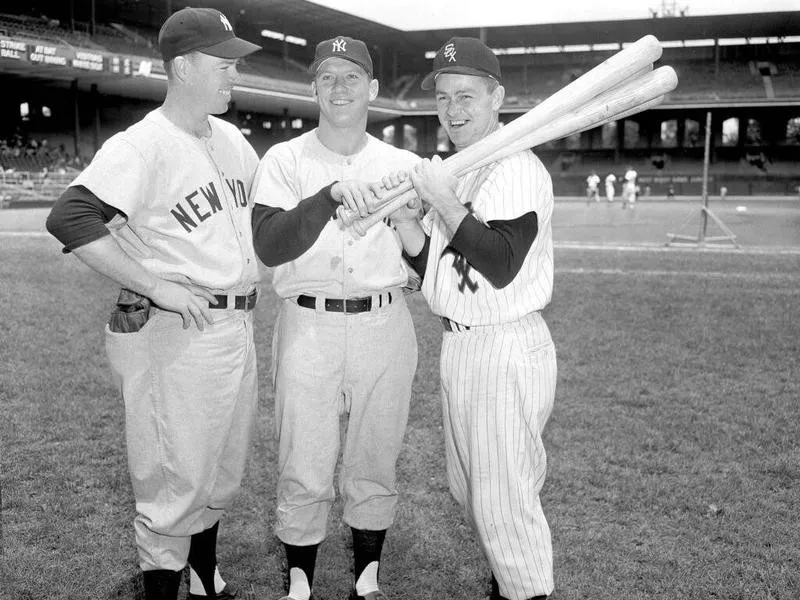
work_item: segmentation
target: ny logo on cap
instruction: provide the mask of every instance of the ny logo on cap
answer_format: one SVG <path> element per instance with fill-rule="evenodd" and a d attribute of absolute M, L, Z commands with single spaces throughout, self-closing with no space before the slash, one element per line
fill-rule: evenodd
<path fill-rule="evenodd" d="M 449 43 L 445 46 L 443 54 L 445 58 L 447 58 L 449 62 L 457 62 L 455 57 L 456 51 L 454 43 Z"/>
<path fill-rule="evenodd" d="M 231 24 L 227 18 L 227 17 L 222 14 L 219 15 L 219 16 L 224 28 L 228 31 L 233 31 L 233 29 Z"/>
<path fill-rule="evenodd" d="M 346 52 L 346 41 L 342 38 L 338 38 L 333 41 L 332 47 L 332 51 L 337 52 Z"/>

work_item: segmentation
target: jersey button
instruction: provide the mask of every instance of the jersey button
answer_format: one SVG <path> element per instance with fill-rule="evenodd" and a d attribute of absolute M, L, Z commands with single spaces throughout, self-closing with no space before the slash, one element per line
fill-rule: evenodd
<path fill-rule="evenodd" d="M 348 267 L 348 272 L 351 273 L 352 273 L 354 269 L 351 266 L 349 269 Z"/>
<path fill-rule="evenodd" d="M 351 239 L 348 243 L 348 246 L 352 246 L 354 243 Z"/>

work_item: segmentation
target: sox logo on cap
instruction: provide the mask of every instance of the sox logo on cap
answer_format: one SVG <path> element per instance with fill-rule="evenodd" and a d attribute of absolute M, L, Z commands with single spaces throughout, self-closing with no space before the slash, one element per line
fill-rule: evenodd
<path fill-rule="evenodd" d="M 448 59 L 448 62 L 455 62 L 456 60 L 455 56 L 456 52 L 455 45 L 452 43 L 450 43 L 445 46 L 444 52 L 444 56 Z"/>

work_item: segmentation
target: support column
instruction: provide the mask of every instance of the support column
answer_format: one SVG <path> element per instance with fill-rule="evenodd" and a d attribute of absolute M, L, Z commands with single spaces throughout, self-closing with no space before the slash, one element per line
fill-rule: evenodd
<path fill-rule="evenodd" d="M 75 78 L 71 83 L 71 95 L 73 102 L 73 115 L 74 119 L 73 130 L 74 153 L 75 157 L 79 156 L 80 144 L 80 122 L 79 99 L 78 81 Z"/>
<path fill-rule="evenodd" d="M 96 154 L 100 147 L 100 99 L 97 84 L 92 84 L 90 94 L 94 114 L 93 117 L 93 153 Z"/>
<path fill-rule="evenodd" d="M 404 122 L 401 118 L 394 121 L 394 134 L 393 145 L 398 148 L 403 148 L 404 136 Z"/>

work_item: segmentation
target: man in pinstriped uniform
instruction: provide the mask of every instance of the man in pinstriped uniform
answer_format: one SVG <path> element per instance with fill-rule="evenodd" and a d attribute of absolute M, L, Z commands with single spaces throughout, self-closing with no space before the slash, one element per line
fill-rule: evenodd
<path fill-rule="evenodd" d="M 416 165 L 410 175 L 418 195 L 433 206 L 420 223 L 413 209 L 401 208 L 391 216 L 403 243 L 406 257 L 423 277 L 422 291 L 433 312 L 442 318 L 444 329 L 440 366 L 448 478 L 452 495 L 466 510 L 492 570 L 492 600 L 544 599 L 553 591 L 551 536 L 539 498 L 547 467 L 541 433 L 553 407 L 557 369 L 554 345 L 540 311 L 551 301 L 553 264 L 551 221 L 553 198 L 551 178 L 538 158 L 527 149 L 468 174 L 458 180 L 446 173 L 438 156 Z M 438 118 L 459 151 L 499 128 L 499 111 L 504 97 L 499 64 L 492 51 L 476 38 L 456 38 L 447 42 L 435 56 L 433 72 L 422 81 L 424 90 L 435 86 Z M 398 185 L 404 173 L 385 178 L 384 186 Z"/>

